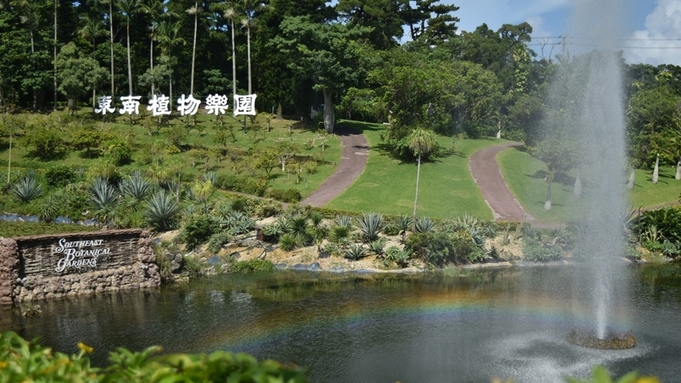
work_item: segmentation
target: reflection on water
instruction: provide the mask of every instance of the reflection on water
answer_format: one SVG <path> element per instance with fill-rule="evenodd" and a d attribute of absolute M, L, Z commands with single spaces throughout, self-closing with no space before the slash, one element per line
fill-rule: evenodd
<path fill-rule="evenodd" d="M 28 338 L 41 337 L 44 343 L 64 352 L 76 352 L 76 342 L 82 341 L 95 348 L 94 362 L 105 365 L 107 352 L 119 346 L 140 350 L 155 344 L 162 345 L 165 352 L 208 352 L 220 349 L 249 352 L 260 358 L 271 358 L 307 366 L 314 382 L 390 382 L 399 381 L 426 382 L 488 382 L 492 376 L 513 377 L 522 382 L 560 382 L 565 374 L 585 376 L 593 363 L 604 364 L 618 374 L 634 369 L 659 376 L 668 382 L 674 381 L 681 371 L 675 359 L 681 351 L 681 273 L 679 268 L 631 267 L 627 280 L 631 296 L 616 307 L 613 325 L 619 331 L 633 330 L 639 339 L 639 347 L 626 351 L 587 350 L 568 344 L 564 336 L 570 328 L 591 323 L 593 316 L 582 302 L 581 292 L 567 288 L 579 267 L 544 267 L 496 271 L 478 271 L 455 277 L 432 275 L 332 275 L 282 272 L 267 276 L 219 276 L 158 291 L 119 292 L 42 303 L 43 315 L 38 318 L 23 318 L 14 311 L 0 311 L 1 330 L 13 329 Z"/>

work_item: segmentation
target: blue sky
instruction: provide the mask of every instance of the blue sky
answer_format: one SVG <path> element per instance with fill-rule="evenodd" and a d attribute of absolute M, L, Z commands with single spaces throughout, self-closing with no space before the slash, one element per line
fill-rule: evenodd
<path fill-rule="evenodd" d="M 459 30 L 472 31 L 483 22 L 496 31 L 504 23 L 517 24 L 526 21 L 533 26 L 533 48 L 538 55 L 548 57 L 552 47 L 554 55 L 561 49 L 559 36 L 570 36 L 569 21 L 577 2 L 589 4 L 606 1 L 617 2 L 624 11 L 621 26 L 622 36 L 618 41 L 628 63 L 670 64 L 681 65 L 681 0 L 441 0 L 442 4 L 453 4 L 461 8 L 453 14 L 460 18 Z M 570 44 L 572 40 L 568 37 L 566 41 Z"/>

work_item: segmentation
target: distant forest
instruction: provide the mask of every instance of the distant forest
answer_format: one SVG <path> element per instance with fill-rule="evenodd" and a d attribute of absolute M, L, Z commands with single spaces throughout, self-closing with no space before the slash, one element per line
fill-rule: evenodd
<path fill-rule="evenodd" d="M 531 142 L 541 136 L 541 119 L 555 107 L 546 103 L 549 81 L 559 72 L 590 56 L 569 55 L 564 51 L 547 58 L 531 49 L 532 27 L 528 23 L 505 25 L 494 31 L 484 24 L 471 31 L 458 31 L 457 7 L 434 0 L 340 0 L 335 3 L 320 0 L 220 1 L 170 0 L 0 0 L 0 111 L 49 111 L 55 108 L 94 106 L 96 97 L 140 95 L 144 104 L 152 94 L 164 94 L 176 99 L 183 93 L 202 99 L 208 95 L 257 94 L 257 111 L 308 119 L 312 108 L 319 111 L 324 104 L 324 126 L 331 132 L 336 117 L 378 122 L 392 121 L 388 139 L 397 145 L 414 127 L 423 126 L 442 134 L 474 137 L 493 134 L 502 129 L 506 137 Z M 627 64 L 621 61 L 630 153 L 636 165 L 647 167 L 658 153 L 663 163 L 675 164 L 681 153 L 681 144 L 669 140 L 681 132 L 681 67 L 670 65 Z"/>

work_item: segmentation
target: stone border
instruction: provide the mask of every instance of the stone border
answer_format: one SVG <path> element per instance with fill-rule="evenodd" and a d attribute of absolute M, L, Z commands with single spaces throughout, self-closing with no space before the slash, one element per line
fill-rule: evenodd
<path fill-rule="evenodd" d="M 158 288 L 161 283 L 160 271 L 152 245 L 150 232 L 139 229 L 41 235 L 12 238 L 0 238 L 0 305 L 7 305 L 27 301 L 41 300 L 108 291 L 143 288 Z M 80 240 L 105 238 L 116 243 L 117 239 L 128 248 L 132 247 L 132 254 L 127 256 L 126 249 L 118 250 L 117 262 L 106 268 L 56 274 L 51 270 L 39 269 L 34 262 L 30 273 L 26 272 L 26 260 L 22 251 L 37 249 L 46 242 L 54 243 L 63 238 L 72 238 Z M 45 252 L 45 244 L 41 251 Z M 50 256 L 53 256 L 53 247 Z"/>

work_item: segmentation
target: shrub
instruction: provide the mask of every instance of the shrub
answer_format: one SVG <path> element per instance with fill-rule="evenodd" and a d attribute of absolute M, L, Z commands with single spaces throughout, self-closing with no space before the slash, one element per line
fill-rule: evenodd
<path fill-rule="evenodd" d="M 116 166 L 120 166 L 128 164 L 132 161 L 132 149 L 128 143 L 121 140 L 117 140 L 106 144 L 105 154 Z"/>
<path fill-rule="evenodd" d="M 337 216 L 336 217 L 336 222 L 338 226 L 342 226 L 345 227 L 350 228 L 352 224 L 352 219 L 350 216 L 344 215 L 339 215 Z"/>
<path fill-rule="evenodd" d="M 113 217 L 113 214 L 118 204 L 119 196 L 115 188 L 108 183 L 104 178 L 96 178 L 90 189 L 90 202 L 95 210 L 95 215 L 100 221 L 105 223 Z"/>
<path fill-rule="evenodd" d="M 230 267 L 230 271 L 234 273 L 241 273 L 243 274 L 248 273 L 267 272 L 271 272 L 275 270 L 275 266 L 270 260 L 259 259 L 254 259 L 234 262 Z"/>
<path fill-rule="evenodd" d="M 270 198 L 287 203 L 294 203 L 299 202 L 302 198 L 301 193 L 296 189 L 287 189 L 283 190 L 279 189 L 268 189 L 264 196 Z"/>
<path fill-rule="evenodd" d="M 176 223 L 176 218 L 181 209 L 180 205 L 176 203 L 170 194 L 166 194 L 165 190 L 161 189 L 155 193 L 147 203 L 144 215 L 146 222 L 151 226 L 157 230 L 168 230 L 174 228 Z"/>
<path fill-rule="evenodd" d="M 229 237 L 228 233 L 224 232 L 214 233 L 209 239 L 208 244 L 208 250 L 214 253 L 218 253 L 222 248 L 222 246 L 229 242 Z"/>
<path fill-rule="evenodd" d="M 290 251 L 301 245 L 300 244 L 300 238 L 292 233 L 286 233 L 281 235 L 279 239 L 279 245 L 282 250 L 286 251 Z"/>
<path fill-rule="evenodd" d="M 390 236 L 394 236 L 400 234 L 400 230 L 396 224 L 394 223 L 390 223 L 386 225 L 385 225 L 383 229 L 383 233 Z"/>
<path fill-rule="evenodd" d="M 215 218 L 207 215 L 196 215 L 198 216 L 191 217 L 184 225 L 181 231 L 178 239 L 181 243 L 185 243 L 189 249 L 194 249 L 198 246 L 207 241 L 213 234 L 217 233 L 220 228 L 219 223 Z"/>
<path fill-rule="evenodd" d="M 537 262 L 546 262 L 561 259 L 561 252 L 559 246 L 546 246 L 539 241 L 533 238 L 526 238 L 524 242 L 523 249 L 523 254 L 525 259 L 530 261 Z"/>
<path fill-rule="evenodd" d="M 481 248 L 477 245 L 468 232 L 463 230 L 454 233 L 438 232 L 416 233 L 407 238 L 405 245 L 405 249 L 409 252 L 414 254 L 428 263 L 437 267 L 441 267 L 450 264 L 461 264 L 475 262 L 483 258 L 484 254 Z"/>
<path fill-rule="evenodd" d="M 266 225 L 262 227 L 261 232 L 263 236 L 265 241 L 271 243 L 278 243 L 280 236 L 284 233 L 281 226 L 278 222 L 274 222 L 274 223 Z"/>
<path fill-rule="evenodd" d="M 385 250 L 385 260 L 386 266 L 391 262 L 397 263 L 396 264 L 401 267 L 405 267 L 408 266 L 410 258 L 410 253 L 405 250 L 400 250 L 397 246 L 392 246 Z"/>
<path fill-rule="evenodd" d="M 329 240 L 332 242 L 337 243 L 344 239 L 348 237 L 350 233 L 350 228 L 347 226 L 335 225 L 331 227 L 329 236 Z"/>
<path fill-rule="evenodd" d="M 158 356 L 153 355 L 161 351 L 161 347 L 153 346 L 141 352 L 132 352 L 121 347 L 109 354 L 110 365 L 102 369 L 92 367 L 90 360 L 87 356 L 94 349 L 82 343 L 78 343 L 79 353 L 72 355 L 67 355 L 42 346 L 36 341 L 28 342 L 12 331 L 0 334 L 0 360 L 3 366 L 2 371 L 3 381 L 14 382 L 32 381 L 43 382 L 182 382 L 198 381 L 207 382 L 273 382 L 304 383 L 308 381 L 304 369 L 289 365 L 285 366 L 273 360 L 258 361 L 250 355 L 243 353 L 235 354 L 223 351 L 217 351 L 210 354 L 170 354 Z"/>
<path fill-rule="evenodd" d="M 221 189 L 255 195 L 263 197 L 267 188 L 267 182 L 263 179 L 256 180 L 251 177 L 245 177 L 232 174 L 219 174 L 216 179 L 215 186 Z"/>
<path fill-rule="evenodd" d="M 61 165 L 56 165 L 46 169 L 45 174 L 45 178 L 48 186 L 55 188 L 64 187 L 69 184 L 77 181 L 79 177 L 75 170 L 71 166 L 60 164 Z"/>

